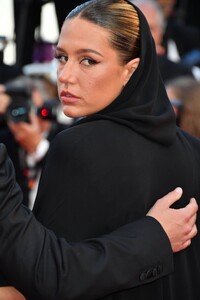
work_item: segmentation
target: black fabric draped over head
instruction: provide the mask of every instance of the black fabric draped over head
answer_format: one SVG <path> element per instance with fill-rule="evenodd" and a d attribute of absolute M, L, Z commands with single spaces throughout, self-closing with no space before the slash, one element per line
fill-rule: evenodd
<path fill-rule="evenodd" d="M 143 14 L 138 8 L 134 6 L 138 12 L 140 23 L 140 28 L 141 52 L 139 65 L 120 95 L 108 107 L 96 114 L 83 119 L 79 122 L 86 122 L 101 119 L 109 119 L 119 123 L 121 123 L 129 127 L 148 138 L 162 144 L 170 144 L 174 141 L 176 128 L 175 123 L 175 114 L 166 93 L 164 85 L 159 70 L 154 42 L 147 22 Z"/>

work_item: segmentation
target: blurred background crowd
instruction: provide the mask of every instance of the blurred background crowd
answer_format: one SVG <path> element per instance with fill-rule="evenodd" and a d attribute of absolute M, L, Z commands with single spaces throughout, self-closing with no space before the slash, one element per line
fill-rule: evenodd
<path fill-rule="evenodd" d="M 6 22 L 0 22 L 0 141 L 6 144 L 10 156 L 15 166 L 17 180 L 21 186 L 24 194 L 24 204 L 32 208 L 42 167 L 52 139 L 58 132 L 67 128 L 75 121 L 63 115 L 58 98 L 56 84 L 56 63 L 54 59 L 54 47 L 57 42 L 58 34 L 66 15 L 76 6 L 84 2 L 80 0 L 54 0 L 0 0 L 0 13 Z M 200 20 L 199 16 L 200 6 L 200 0 L 130 0 L 142 10 L 149 24 L 155 43 L 161 74 L 176 115 L 178 125 L 198 138 L 200 137 Z M 11 37 L 4 33 L 9 24 L 13 24 Z M 12 44 L 12 52 L 6 51 Z M 47 27 L 44 34 L 44 20 Z"/>

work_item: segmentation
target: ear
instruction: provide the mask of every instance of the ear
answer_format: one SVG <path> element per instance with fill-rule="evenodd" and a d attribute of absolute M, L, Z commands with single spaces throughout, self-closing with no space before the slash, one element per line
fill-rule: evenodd
<path fill-rule="evenodd" d="M 124 85 L 126 85 L 126 84 L 129 80 L 130 78 L 133 74 L 137 68 L 139 64 L 140 60 L 140 58 L 134 58 L 134 59 L 128 62 L 125 66 L 125 70 Z"/>

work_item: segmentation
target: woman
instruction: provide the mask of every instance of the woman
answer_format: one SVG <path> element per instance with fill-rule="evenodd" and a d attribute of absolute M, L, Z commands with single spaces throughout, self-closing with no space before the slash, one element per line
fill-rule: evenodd
<path fill-rule="evenodd" d="M 179 204 L 185 204 L 188 197 L 195 195 L 198 200 L 199 187 L 195 185 L 193 179 L 198 180 L 197 175 L 189 178 L 185 174 L 194 174 L 193 161 L 198 162 L 200 145 L 190 137 L 185 137 L 175 126 L 175 117 L 158 71 L 155 49 L 146 20 L 140 12 L 125 0 L 99 0 L 87 2 L 70 13 L 64 23 L 55 55 L 59 61 L 58 74 L 58 90 L 65 114 L 74 118 L 82 118 L 76 125 L 60 134 L 54 139 L 42 177 L 34 211 L 39 220 L 61 237 L 65 237 L 74 242 L 94 238 L 95 245 L 97 235 L 104 235 L 128 222 L 136 221 L 144 216 L 153 204 L 156 198 L 179 184 L 187 191 Z M 18 265 L 22 264 L 15 258 L 18 252 L 14 247 L 8 251 L 6 239 L 11 231 L 15 235 L 18 229 L 4 219 L 0 224 L 0 229 L 5 235 L 1 237 L 0 262 L 5 275 L 31 299 L 98 299 L 110 293 L 105 299 L 157 299 L 164 297 L 165 283 L 167 287 L 166 299 L 172 299 L 170 292 L 176 290 L 176 286 L 167 290 L 170 282 L 175 283 L 173 275 L 157 280 L 153 283 L 139 287 L 143 283 L 149 283 L 162 273 L 162 265 L 159 261 L 158 256 L 163 246 L 163 237 L 156 229 L 151 221 L 148 225 L 155 234 L 149 240 L 158 236 L 162 245 L 154 249 L 154 258 L 151 264 L 146 263 L 146 270 L 138 273 L 127 283 L 123 285 L 123 265 L 115 274 L 124 290 L 116 293 L 117 289 L 108 289 L 113 283 L 109 275 L 96 277 L 92 290 L 85 289 L 86 283 L 90 282 L 102 264 L 89 266 L 91 278 L 80 272 L 81 280 L 74 281 L 75 293 L 69 289 L 64 298 L 64 286 L 57 286 L 58 294 L 52 294 L 52 286 L 48 286 L 49 291 L 42 291 L 44 285 L 34 290 L 36 280 L 34 261 L 43 274 L 39 274 L 42 284 L 47 279 L 42 276 L 47 273 L 52 277 L 52 269 L 49 265 L 49 254 L 42 257 L 42 267 L 50 272 L 44 272 L 40 267 L 40 259 L 35 260 L 36 250 L 31 252 L 29 259 L 30 266 L 26 266 L 27 251 L 23 253 L 23 273 Z M 22 225 L 19 238 L 15 242 L 20 248 L 29 237 Z M 190 250 L 176 255 L 178 260 L 190 251 L 199 251 L 199 241 L 195 238 Z M 5 268 L 10 263 L 16 266 L 17 276 Z M 81 252 L 80 246 L 74 254 L 78 264 Z M 145 252 L 148 245 L 139 243 L 141 252 Z M 99 288 L 105 279 L 108 284 L 104 291 Z M 8 204 L 5 199 L 4 204 L 14 211 L 12 201 Z M 191 151 L 189 153 L 188 140 L 191 140 Z M 197 268 L 195 261 L 190 267 Z M 140 239 L 144 234 L 135 236 Z M 70 277 L 66 271 L 66 279 Z M 69 269 L 73 272 L 74 265 Z M 29 268 L 33 270 L 31 275 Z M 52 285 L 56 284 L 52 279 Z"/>

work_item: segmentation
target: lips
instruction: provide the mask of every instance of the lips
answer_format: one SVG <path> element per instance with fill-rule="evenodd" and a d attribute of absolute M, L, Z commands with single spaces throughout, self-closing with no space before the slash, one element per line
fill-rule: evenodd
<path fill-rule="evenodd" d="M 77 102 L 80 98 L 77 96 L 73 94 L 68 91 L 64 91 L 64 89 L 60 94 L 60 98 L 63 103 L 73 103 Z"/>
<path fill-rule="evenodd" d="M 60 95 L 62 98 L 62 96 L 66 97 L 70 97 L 79 98 L 79 97 L 73 94 L 68 91 L 63 90 Z"/>

